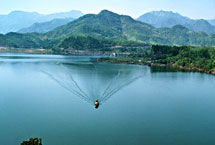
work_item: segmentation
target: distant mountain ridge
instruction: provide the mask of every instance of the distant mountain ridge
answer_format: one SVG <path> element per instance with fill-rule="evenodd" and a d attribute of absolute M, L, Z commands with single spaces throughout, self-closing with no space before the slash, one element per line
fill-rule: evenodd
<path fill-rule="evenodd" d="M 213 20 L 208 20 L 208 21 L 211 25 L 215 26 L 215 19 Z"/>
<path fill-rule="evenodd" d="M 152 25 L 157 28 L 170 27 L 177 25 L 181 25 L 192 22 L 191 18 L 185 17 L 177 13 L 175 13 L 171 11 L 166 11 L 160 10 L 162 11 L 153 11 L 145 14 L 141 16 L 136 20 L 138 20 L 142 22 L 147 23 L 151 25 Z"/>
<path fill-rule="evenodd" d="M 58 27 L 66 24 L 73 21 L 75 19 L 73 18 L 66 18 L 62 19 L 54 19 L 50 21 L 41 23 L 35 23 L 29 27 L 20 29 L 20 30 L 16 32 L 20 33 L 30 33 L 34 32 L 41 33 L 45 33 L 54 29 Z"/>
<path fill-rule="evenodd" d="M 102 10 L 99 14 L 88 14 L 81 17 L 65 25 L 58 27 L 53 30 L 43 34 L 33 33 L 22 34 L 16 33 L 9 33 L 5 35 L 0 35 L 0 46 L 14 47 L 19 48 L 19 47 L 28 48 L 53 48 L 57 49 L 61 48 L 84 48 L 83 46 L 95 46 L 95 44 L 99 44 L 96 46 L 107 46 L 114 45 L 129 42 L 135 42 L 145 44 L 171 45 L 184 46 L 215 46 L 215 34 L 208 34 L 201 32 L 195 32 L 181 25 L 176 25 L 172 27 L 168 28 L 156 28 L 148 24 L 135 20 L 129 16 L 125 15 L 120 15 L 116 13 L 106 10 Z M 78 46 L 83 45 L 80 47 Z"/>
<path fill-rule="evenodd" d="M 45 33 L 54 29 L 57 27 L 67 24 L 68 17 L 69 18 L 71 18 L 76 19 L 84 15 L 81 11 L 72 10 L 74 11 L 66 12 L 56 13 L 45 15 L 34 12 L 14 11 L 10 13 L 7 15 L 0 15 L 0 33 L 16 32 L 27 33 L 32 32 Z M 215 20 L 194 20 L 187 17 L 183 16 L 178 13 L 173 12 L 169 11 L 152 11 L 141 16 L 136 20 L 149 24 L 157 28 L 172 27 L 176 25 L 182 25 L 196 32 L 204 32 L 209 34 L 214 33 L 215 33 Z M 53 20 L 56 19 L 58 20 Z"/>
<path fill-rule="evenodd" d="M 136 41 L 138 36 L 135 36 L 140 34 L 146 38 L 152 36 L 156 37 L 155 33 L 154 32 L 155 28 L 150 25 L 140 22 L 136 21 L 132 18 L 129 16 L 123 15 L 119 15 L 110 11 L 106 10 L 102 10 L 99 14 L 89 14 L 85 15 L 74 21 L 69 23 L 66 25 L 56 28 L 56 29 L 45 34 L 48 37 L 54 38 L 69 37 L 73 35 L 78 36 L 76 35 L 83 36 L 90 36 L 98 38 L 108 39 L 127 40 L 132 40 Z"/>
<path fill-rule="evenodd" d="M 76 36 L 89 36 L 98 38 L 107 39 L 123 40 L 136 41 L 151 44 L 174 45 L 215 45 L 215 38 L 213 41 L 214 35 L 208 35 L 204 33 L 192 31 L 183 26 L 179 25 L 169 28 L 165 29 L 161 28 L 155 28 L 148 24 L 141 22 L 135 20 L 129 16 L 123 15 L 119 15 L 107 10 L 103 10 L 97 15 L 92 14 L 86 15 L 76 20 L 47 33 L 45 35 L 50 38 L 58 38 Z"/>
<path fill-rule="evenodd" d="M 200 20 L 196 20 L 190 23 L 186 24 L 183 25 L 188 28 L 197 32 L 205 32 L 209 34 L 214 33 L 215 33 L 215 26 L 211 25 L 208 21 L 201 19 Z"/>
<path fill-rule="evenodd" d="M 37 22 L 38 23 L 40 23 L 50 21 L 54 19 L 70 18 L 74 18 L 74 19 L 78 18 L 84 14 L 80 11 L 79 11 L 74 10 L 69 12 L 55 13 L 46 15 L 37 13 L 38 12 L 30 12 L 18 11 L 14 11 L 10 13 L 7 15 L 0 15 L 0 33 L 4 33 L 3 34 L 10 32 L 16 32 L 23 28 L 24 28 L 28 27 Z"/>
<path fill-rule="evenodd" d="M 204 19 L 198 20 L 194 20 L 187 17 L 183 16 L 178 13 L 175 13 L 171 11 L 155 11 L 144 14 L 137 19 L 142 22 L 147 23 L 157 28 L 171 27 L 177 25 L 182 25 L 196 32 L 204 32 L 209 34 L 214 33 L 215 33 L 215 21 L 213 20 L 202 20 Z"/>

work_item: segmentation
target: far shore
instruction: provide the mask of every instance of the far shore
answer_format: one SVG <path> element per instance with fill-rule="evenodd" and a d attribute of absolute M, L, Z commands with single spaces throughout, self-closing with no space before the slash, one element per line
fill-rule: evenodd
<path fill-rule="evenodd" d="M 38 49 L 14 48 L 1 48 L 0 51 L 0 53 L 13 53 L 40 54 L 60 55 L 82 56 L 104 56 L 103 58 L 99 58 L 98 61 L 99 62 L 104 62 L 122 64 L 133 64 L 138 65 L 153 66 L 168 67 L 175 68 L 180 70 L 184 70 L 192 72 L 198 72 L 215 75 L 215 70 L 214 72 L 210 72 L 207 70 L 202 68 L 190 67 L 182 66 L 178 66 L 172 63 L 165 64 L 155 63 L 146 58 L 140 58 L 122 57 L 108 57 L 110 56 L 114 53 L 112 52 L 102 52 L 90 51 L 76 50 L 72 52 L 55 52 L 51 49 Z"/>
<path fill-rule="evenodd" d="M 194 68 L 189 67 L 177 66 L 173 64 L 169 63 L 170 64 L 165 64 L 153 63 L 149 61 L 145 60 L 130 58 L 99 58 L 98 61 L 101 62 L 105 62 L 119 64 L 127 64 L 142 65 L 151 67 L 155 66 L 160 67 L 169 67 L 177 69 L 182 71 L 183 70 L 191 72 L 198 72 L 208 74 L 215 75 L 215 72 L 210 72 L 207 70 L 201 68 L 197 68 L 193 67 Z"/>
<path fill-rule="evenodd" d="M 73 55 L 80 56 L 110 56 L 114 53 L 112 52 L 96 51 L 81 50 L 65 51 L 59 51 L 57 52 L 52 50 L 54 49 L 45 49 L 37 48 L 39 49 L 31 48 L 0 48 L 0 53 L 16 53 L 33 54 L 42 54 L 59 55 L 71 55 L 75 56 Z"/>

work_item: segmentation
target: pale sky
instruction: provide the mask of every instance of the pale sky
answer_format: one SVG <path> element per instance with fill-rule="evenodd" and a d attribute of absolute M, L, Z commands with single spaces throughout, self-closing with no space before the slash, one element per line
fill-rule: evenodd
<path fill-rule="evenodd" d="M 28 11 L 32 12 L 33 11 L 45 14 L 57 12 L 63 12 L 73 10 L 79 10 L 86 14 L 89 13 L 97 13 L 104 9 L 107 9 L 120 14 L 131 15 L 134 19 L 145 13 L 150 11 L 157 10 L 165 10 L 170 11 L 177 12 L 185 16 L 196 19 L 215 19 L 215 0 L 0 0 L 0 14 L 7 14 L 12 11 L 17 10 Z"/>

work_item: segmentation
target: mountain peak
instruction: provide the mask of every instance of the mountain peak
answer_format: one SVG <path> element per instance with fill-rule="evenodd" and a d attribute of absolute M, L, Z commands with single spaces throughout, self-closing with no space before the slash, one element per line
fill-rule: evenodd
<path fill-rule="evenodd" d="M 162 11 L 155 11 L 149 12 L 139 17 L 138 20 L 152 25 L 155 27 L 159 28 L 166 27 L 171 27 L 175 25 L 182 25 L 188 23 L 190 23 L 192 20 L 177 13 L 170 11 L 166 11 L 160 10 Z"/>
<path fill-rule="evenodd" d="M 16 10 L 11 12 L 7 15 L 13 15 L 13 16 L 27 14 L 39 14 L 36 12 L 27 12 L 19 10 Z"/>
<path fill-rule="evenodd" d="M 119 15 L 111 11 L 107 10 L 103 10 L 97 15 Z"/>
<path fill-rule="evenodd" d="M 185 17 L 176 12 L 171 11 L 167 11 L 162 10 L 158 11 L 155 11 L 149 12 L 141 16 L 148 15 L 150 15 L 155 17 L 159 17 L 170 18 L 175 17 L 182 18 L 183 17 L 187 19 L 187 17 Z"/>
<path fill-rule="evenodd" d="M 148 12 L 156 15 L 160 15 L 163 14 L 161 15 L 174 14 L 179 14 L 172 11 L 168 11 L 160 10 L 161 11 L 156 11 Z"/>
<path fill-rule="evenodd" d="M 211 24 L 207 21 L 203 19 L 200 19 L 195 22 L 198 23 L 210 25 Z"/>
<path fill-rule="evenodd" d="M 152 25 L 155 27 L 160 28 L 168 27 L 170 28 L 176 25 L 180 25 L 184 26 L 189 29 L 194 31 L 199 32 L 199 31 L 209 33 L 207 34 L 213 33 L 215 32 L 215 28 L 213 25 L 213 21 L 209 21 L 202 19 L 198 20 L 194 20 L 187 17 L 183 16 L 178 13 L 177 13 L 170 11 L 166 11 L 160 10 L 162 11 L 153 11 L 145 14 L 138 18 L 138 20 Z M 178 28 L 177 26 L 176 28 Z"/>
<path fill-rule="evenodd" d="M 27 13 L 25 12 L 20 10 L 16 10 L 11 12 L 10 11 L 9 15 L 20 13 Z"/>

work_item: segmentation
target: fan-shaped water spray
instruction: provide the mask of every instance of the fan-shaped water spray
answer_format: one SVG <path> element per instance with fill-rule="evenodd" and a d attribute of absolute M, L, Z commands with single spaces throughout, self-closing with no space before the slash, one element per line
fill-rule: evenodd
<path fill-rule="evenodd" d="M 61 63 L 53 64 L 47 67 L 40 70 L 47 75 L 61 86 L 75 95 L 86 101 L 93 105 L 97 99 L 101 105 L 123 88 L 135 81 L 144 75 L 143 67 L 139 66 L 123 65 L 102 63 L 92 62 L 81 62 Z"/>

